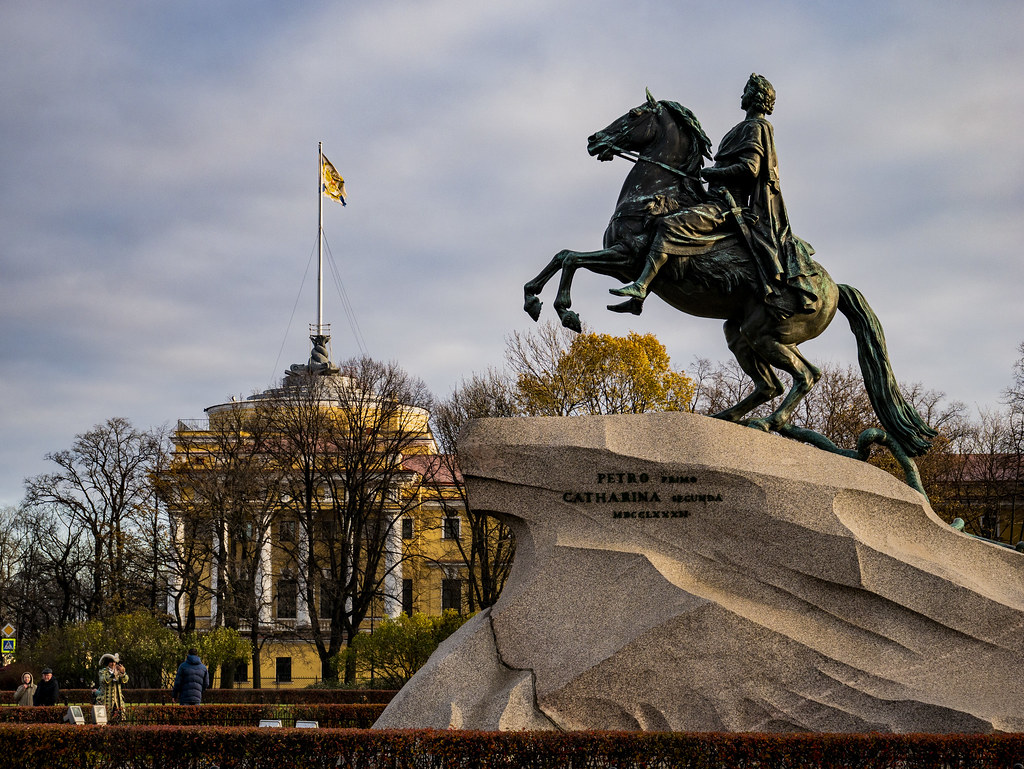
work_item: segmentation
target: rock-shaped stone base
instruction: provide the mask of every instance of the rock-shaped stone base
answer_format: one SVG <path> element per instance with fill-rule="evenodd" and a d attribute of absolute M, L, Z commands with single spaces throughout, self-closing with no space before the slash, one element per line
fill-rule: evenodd
<path fill-rule="evenodd" d="M 1024 556 L 956 532 L 937 518 L 921 495 L 877 468 L 751 429 L 687 413 L 596 417 L 481 420 L 469 424 L 459 444 L 472 507 L 502 516 L 513 526 L 517 540 L 516 564 L 499 602 L 448 639 L 386 709 L 376 728 L 599 729 L 698 731 L 933 732 L 1024 731 Z"/>

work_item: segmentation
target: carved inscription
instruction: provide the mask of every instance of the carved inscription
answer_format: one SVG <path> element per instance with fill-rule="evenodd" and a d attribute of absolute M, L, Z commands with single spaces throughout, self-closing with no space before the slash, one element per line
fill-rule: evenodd
<path fill-rule="evenodd" d="M 695 488 L 678 488 L 697 486 L 700 482 L 697 476 L 688 474 L 672 475 L 634 471 L 630 472 L 599 472 L 595 474 L 595 482 L 592 488 L 565 491 L 562 496 L 563 501 L 570 504 L 591 505 L 601 505 L 615 519 L 688 518 L 691 514 L 691 507 L 694 503 L 703 504 L 723 502 L 721 494 Z"/>

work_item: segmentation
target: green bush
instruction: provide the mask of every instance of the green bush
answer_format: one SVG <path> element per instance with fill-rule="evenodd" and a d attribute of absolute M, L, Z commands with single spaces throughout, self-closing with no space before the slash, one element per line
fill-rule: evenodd
<path fill-rule="evenodd" d="M 471 615 L 461 615 L 453 610 L 447 610 L 440 616 L 430 616 L 420 613 L 409 615 L 403 613 L 394 619 L 386 618 L 369 634 L 361 634 L 354 639 L 349 653 L 355 653 L 358 668 L 364 679 L 368 677 L 385 686 L 400 688 L 424 665 L 437 646 L 466 622 Z"/>
<path fill-rule="evenodd" d="M 99 656 L 109 652 L 119 652 L 129 675 L 129 686 L 141 688 L 156 687 L 171 684 L 178 665 L 184 660 L 187 649 L 195 647 L 211 671 L 230 660 L 248 661 L 251 655 L 249 643 L 234 629 L 218 628 L 202 633 L 193 633 L 180 637 L 163 624 L 163 618 L 144 611 L 118 615 L 101 621 L 96 620 L 52 628 L 43 633 L 18 660 L 37 674 L 44 667 L 51 667 L 62 688 L 76 686 L 96 686 Z"/>
<path fill-rule="evenodd" d="M 245 663 L 250 662 L 252 649 L 249 641 L 233 628 L 219 627 L 202 633 L 194 632 L 181 636 L 180 643 L 179 665 L 189 648 L 195 648 L 203 662 L 212 674 L 226 662 Z"/>
<path fill-rule="evenodd" d="M 163 625 L 161 619 L 144 610 L 128 614 L 117 615 L 102 621 L 95 620 L 51 628 L 43 633 L 19 659 L 37 671 L 44 667 L 51 667 L 62 686 L 94 686 L 97 682 L 100 656 L 118 651 L 129 675 L 130 684 L 137 687 L 159 686 L 167 682 L 185 656 L 182 642 L 175 633 Z"/>

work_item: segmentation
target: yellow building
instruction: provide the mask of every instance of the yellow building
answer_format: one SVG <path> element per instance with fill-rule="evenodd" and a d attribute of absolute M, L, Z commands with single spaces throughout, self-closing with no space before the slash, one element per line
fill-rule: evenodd
<path fill-rule="evenodd" d="M 310 364 L 292 367 L 281 387 L 248 398 L 210 406 L 205 420 L 179 420 L 173 435 L 174 452 L 159 484 L 172 522 L 176 569 L 170 580 L 168 611 L 183 628 L 191 624 L 199 631 L 221 625 L 235 627 L 259 649 L 261 686 L 305 686 L 322 678 L 321 656 L 348 614 L 358 615 L 360 632 L 371 632 L 375 623 L 403 612 L 439 614 L 445 609 L 466 610 L 466 561 L 470 534 L 453 471 L 441 460 L 430 429 L 428 410 L 417 405 L 414 388 L 405 402 L 402 388 L 394 388 L 395 369 L 369 361 L 345 372 L 316 359 L 317 337 Z M 253 685 L 253 669 L 236 671 L 236 685 Z"/>

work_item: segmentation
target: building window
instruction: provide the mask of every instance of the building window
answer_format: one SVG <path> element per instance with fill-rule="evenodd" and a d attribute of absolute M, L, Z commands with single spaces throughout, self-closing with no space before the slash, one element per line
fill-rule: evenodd
<path fill-rule="evenodd" d="M 246 682 L 249 680 L 248 673 L 248 662 L 235 662 L 235 672 L 234 677 L 236 682 Z"/>
<path fill-rule="evenodd" d="M 284 542 L 294 542 L 296 533 L 296 521 L 292 520 L 284 520 L 279 523 L 279 541 Z"/>
<path fill-rule="evenodd" d="M 278 619 L 295 619 L 297 614 L 297 606 L 298 588 L 297 581 L 290 577 L 281 577 L 278 582 L 278 600 L 277 615 Z"/>
<path fill-rule="evenodd" d="M 460 613 L 462 610 L 462 580 L 458 579 L 442 579 L 442 596 L 441 605 L 442 611 L 452 609 Z"/>
<path fill-rule="evenodd" d="M 333 583 L 328 570 L 324 570 L 321 578 L 319 594 L 319 615 L 320 620 L 330 619 L 333 611 L 332 593 Z"/>
<path fill-rule="evenodd" d="M 318 522 L 318 526 L 320 538 L 328 542 L 334 542 L 337 537 L 337 522 L 333 519 L 322 519 Z"/>
<path fill-rule="evenodd" d="M 290 683 L 292 680 L 292 657 L 276 657 L 276 681 L 279 683 Z"/>
<path fill-rule="evenodd" d="M 410 517 L 404 517 L 402 520 L 402 539 L 409 540 L 413 538 L 414 528 L 414 519 Z"/>
<path fill-rule="evenodd" d="M 460 538 L 461 528 L 461 519 L 457 516 L 447 516 L 444 518 L 443 529 L 443 538 L 451 540 L 452 539 L 457 540 Z"/>
<path fill-rule="evenodd" d="M 413 579 L 403 579 L 402 598 L 402 612 L 411 616 L 413 613 Z"/>

